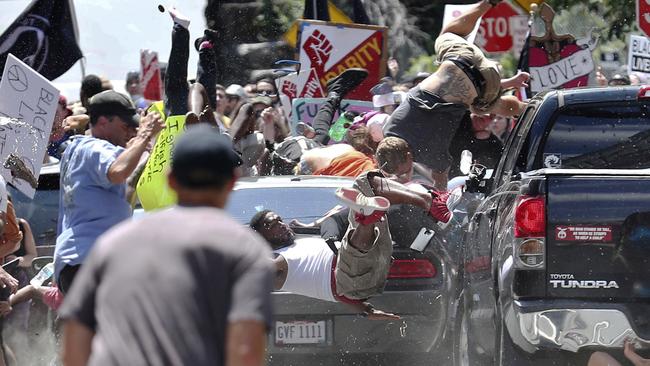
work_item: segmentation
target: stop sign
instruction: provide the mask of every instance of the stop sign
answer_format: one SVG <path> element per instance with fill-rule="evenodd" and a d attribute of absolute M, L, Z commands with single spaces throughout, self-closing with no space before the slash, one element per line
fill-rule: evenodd
<path fill-rule="evenodd" d="M 476 43 L 480 46 L 487 52 L 491 53 L 496 52 L 506 52 L 512 49 L 513 45 L 513 34 L 511 24 L 511 18 L 520 15 L 512 5 L 505 1 L 503 1 L 488 11 L 482 18 L 477 36 Z M 637 0 L 641 2 L 646 0 Z"/>
<path fill-rule="evenodd" d="M 647 37 L 650 37 L 650 1 L 646 0 L 637 0 L 637 19 L 638 27 L 644 32 Z"/>

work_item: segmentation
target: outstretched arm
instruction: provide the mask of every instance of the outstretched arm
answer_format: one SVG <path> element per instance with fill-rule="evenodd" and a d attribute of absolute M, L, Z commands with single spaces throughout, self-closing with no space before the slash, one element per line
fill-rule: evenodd
<path fill-rule="evenodd" d="M 506 95 L 500 97 L 493 106 L 484 112 L 479 112 L 482 114 L 486 113 L 490 113 L 498 115 L 505 117 L 513 117 L 521 115 L 525 108 L 527 104 L 520 101 L 517 97 L 510 95 Z"/>
<path fill-rule="evenodd" d="M 373 305 L 366 301 L 363 302 L 359 301 L 355 301 L 347 303 L 358 311 L 364 314 L 368 319 L 373 320 L 397 320 L 401 319 L 400 316 L 392 313 L 385 312 L 381 310 L 376 309 Z"/>
<path fill-rule="evenodd" d="M 650 359 L 646 359 L 642 357 L 635 352 L 633 343 L 629 341 L 626 341 L 624 347 L 624 354 L 628 360 L 630 360 L 634 366 L 650 366 Z"/>
<path fill-rule="evenodd" d="M 506 89 L 513 88 L 517 89 L 523 87 L 527 87 L 528 85 L 527 83 L 530 78 L 530 74 L 526 72 L 519 71 L 516 75 L 510 78 L 505 79 L 501 79 L 501 83 L 500 84 L 502 89 Z"/>

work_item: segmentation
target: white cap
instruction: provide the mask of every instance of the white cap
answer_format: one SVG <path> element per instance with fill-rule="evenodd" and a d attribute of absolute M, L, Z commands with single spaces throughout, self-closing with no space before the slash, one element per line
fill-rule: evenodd
<path fill-rule="evenodd" d="M 237 84 L 230 84 L 226 89 L 224 94 L 237 96 L 244 100 L 248 99 L 247 98 L 247 94 L 245 90 L 241 85 Z"/>
<path fill-rule="evenodd" d="M 373 96 L 373 107 L 378 108 L 389 105 L 400 104 L 406 97 L 406 93 L 401 91 L 397 91 L 391 93 Z"/>

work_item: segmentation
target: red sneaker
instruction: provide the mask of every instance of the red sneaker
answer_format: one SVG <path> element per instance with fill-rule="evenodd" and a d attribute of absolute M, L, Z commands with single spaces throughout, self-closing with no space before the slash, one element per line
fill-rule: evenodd
<path fill-rule="evenodd" d="M 437 191 L 431 191 L 432 199 L 431 206 L 429 212 L 430 216 L 437 220 L 440 227 L 444 229 L 450 222 L 453 216 L 453 210 L 457 205 L 462 194 L 462 189 L 454 189 L 456 190 L 443 192 Z"/>

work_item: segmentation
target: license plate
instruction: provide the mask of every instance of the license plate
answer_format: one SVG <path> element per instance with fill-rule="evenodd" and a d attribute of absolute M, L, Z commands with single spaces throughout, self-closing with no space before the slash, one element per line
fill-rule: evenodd
<path fill-rule="evenodd" d="M 276 321 L 275 328 L 275 342 L 277 345 L 296 344 L 319 344 L 327 342 L 327 332 L 326 321 L 298 321 L 286 322 Z"/>

